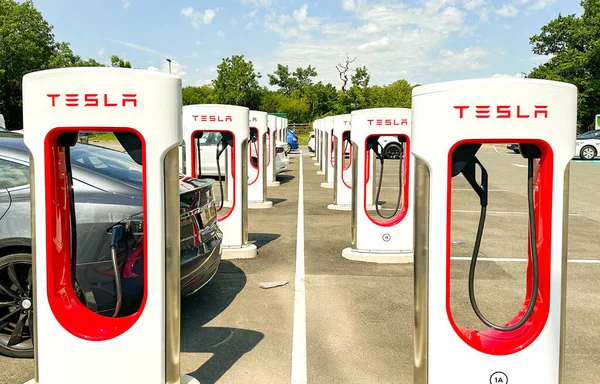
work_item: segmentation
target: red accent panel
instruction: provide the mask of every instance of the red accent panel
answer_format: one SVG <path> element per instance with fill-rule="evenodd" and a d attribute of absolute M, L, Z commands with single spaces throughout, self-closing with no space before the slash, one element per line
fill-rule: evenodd
<path fill-rule="evenodd" d="M 332 167 L 334 166 L 335 156 L 334 148 L 335 144 L 335 138 L 333 132 L 333 128 L 330 133 L 330 162 Z"/>
<path fill-rule="evenodd" d="M 257 169 L 256 178 L 248 183 L 249 186 L 255 183 L 257 180 L 259 176 L 260 172 L 261 161 L 260 150 L 260 138 L 258 135 L 258 129 L 254 127 L 250 127 L 249 130 L 255 130 L 256 132 L 257 140 L 256 144 L 257 152 L 258 166 L 255 167 L 252 163 L 251 158 L 252 160 L 252 148 L 249 148 L 249 164 L 255 169 Z M 249 146 L 250 146 L 254 145 L 249 142 Z"/>
<path fill-rule="evenodd" d="M 271 150 L 271 140 L 272 142 L 271 131 L 269 127 L 267 130 L 267 138 L 268 136 L 267 145 L 267 155 L 268 153 L 267 160 L 267 166 L 269 166 L 271 162 L 272 155 Z"/>
<path fill-rule="evenodd" d="M 191 133 L 190 138 L 191 147 L 189 150 L 191 151 L 192 173 L 192 177 L 197 178 L 196 165 L 196 147 L 194 144 L 194 138 L 197 133 L 202 132 L 227 132 L 231 133 L 234 139 L 234 147 L 236 142 L 235 138 L 235 134 L 232 132 L 227 130 L 209 129 L 205 129 L 201 130 L 196 130 Z M 229 217 L 234 210 L 236 203 L 235 195 L 236 193 L 236 184 L 234 181 L 233 190 L 234 197 L 232 206 L 229 212 L 225 215 L 217 219 L 218 222 L 222 221 Z M 230 150 L 231 156 L 230 163 L 231 173 L 233 178 L 235 179 L 236 172 L 235 165 L 235 150 Z"/>
<path fill-rule="evenodd" d="M 535 161 L 534 178 L 534 208 L 537 231 L 536 237 L 539 265 L 539 284 L 537 300 L 532 316 L 521 328 L 514 331 L 507 332 L 488 329 L 484 330 L 473 330 L 462 327 L 455 322 L 452 315 L 450 301 L 450 284 L 451 262 L 450 257 L 451 221 L 451 188 L 448 189 L 446 256 L 447 269 L 446 274 L 446 308 L 449 321 L 458 336 L 467 344 L 478 351 L 492 355 L 509 355 L 524 349 L 532 343 L 537 338 L 544 328 L 549 314 L 551 269 L 551 233 L 553 166 L 553 153 L 551 147 L 543 140 L 497 139 L 486 139 L 484 140 L 467 140 L 456 143 L 450 150 L 448 156 L 448 186 L 451 186 L 451 160 L 454 149 L 461 144 L 480 143 L 504 144 L 508 143 L 535 144 L 540 147 L 542 154 L 541 159 Z M 527 286 L 525 298 L 522 308 L 516 316 L 505 325 L 515 324 L 522 318 L 532 297 L 531 286 L 531 250 L 528 246 L 529 260 L 527 271 Z"/>
<path fill-rule="evenodd" d="M 403 205 L 397 214 L 390 219 L 382 220 L 375 219 L 369 215 L 366 203 L 366 197 L 363 202 L 363 208 L 367 217 L 376 225 L 384 227 L 390 227 L 396 225 L 402 221 L 407 214 L 409 201 L 409 188 L 413 187 L 409 185 L 410 159 L 410 140 L 407 135 L 398 135 L 405 139 L 406 143 L 404 157 L 404 177 L 403 184 L 404 188 L 403 192 Z M 370 152 L 365 150 L 365 157 L 366 171 L 364 185 L 364 191 L 365 197 L 367 192 L 367 185 L 369 178 L 368 173 L 370 173 Z M 367 137 L 364 142 L 365 148 L 369 137 L 379 135 L 377 134 L 372 134 Z"/>
<path fill-rule="evenodd" d="M 142 157 L 145 164 L 146 145 L 144 139 L 138 132 L 131 128 L 111 127 L 59 127 L 50 131 L 45 138 L 45 145 L 46 233 L 47 292 L 49 305 L 55 317 L 64 329 L 75 336 L 85 340 L 100 341 L 114 338 L 124 333 L 134 325 L 141 315 L 145 307 L 147 295 L 147 262 L 144 263 L 144 296 L 139 310 L 135 313 L 126 317 L 116 318 L 106 317 L 93 312 L 80 302 L 75 293 L 71 283 L 71 258 L 70 243 L 71 239 L 70 216 L 70 206 L 67 175 L 67 167 L 64 148 L 55 145 L 59 134 L 67 132 L 90 131 L 117 132 L 131 132 L 137 134 L 142 143 Z M 143 213 L 147 212 L 146 197 L 146 166 L 142 168 L 143 187 L 142 191 Z M 147 236 L 144 236 L 143 255 L 145 261 L 147 256 Z M 144 214 L 144 229 L 146 227 Z"/>

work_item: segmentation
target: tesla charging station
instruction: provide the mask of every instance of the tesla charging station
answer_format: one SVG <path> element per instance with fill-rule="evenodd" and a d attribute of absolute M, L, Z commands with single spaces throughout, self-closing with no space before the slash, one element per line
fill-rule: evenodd
<path fill-rule="evenodd" d="M 272 115 L 267 115 L 267 134 L 268 138 L 267 147 L 266 174 L 267 187 L 276 187 L 280 185 L 280 181 L 276 181 L 276 164 L 275 156 L 277 156 L 276 149 L 276 135 L 277 129 L 276 120 L 276 116 Z"/>
<path fill-rule="evenodd" d="M 29 382 L 48 384 L 129 382 L 152 383 L 170 383 L 189 382 L 180 377 L 179 359 L 180 347 L 180 241 L 178 171 L 178 146 L 181 142 L 181 79 L 177 76 L 156 72 L 108 68 L 78 68 L 43 71 L 29 74 L 23 77 L 24 139 L 31 153 L 32 177 L 32 222 L 35 317 L 34 345 L 35 349 L 35 378 Z M 143 208 L 141 226 L 134 231 L 144 239 L 140 241 L 142 263 L 136 272 L 144 275 L 140 303 L 137 309 L 129 309 L 129 314 L 103 314 L 92 311 L 76 292 L 80 270 L 77 266 L 77 231 L 70 148 L 75 145 L 79 131 L 113 132 L 142 170 L 141 204 Z M 111 262 L 117 274 L 105 275 L 115 281 L 116 304 L 119 308 L 120 275 L 115 253 Z M 114 225 L 106 235 L 116 244 L 121 236 L 131 235 L 132 228 L 119 232 Z M 92 369 L 95 363 L 110 360 L 110 369 Z M 143 362 L 143 369 L 132 369 L 132 358 Z"/>
<path fill-rule="evenodd" d="M 315 122 L 315 152 L 316 162 L 313 164 L 316 166 L 320 166 L 321 152 L 322 152 L 321 145 L 321 127 L 324 119 L 320 119 Z"/>
<path fill-rule="evenodd" d="M 317 131 L 318 121 L 320 120 L 315 120 L 312 125 L 313 134 L 314 140 L 313 144 L 314 148 L 313 147 L 314 150 L 313 155 L 310 157 L 314 160 L 318 159 L 317 158 L 318 149 L 317 144 Z"/>
<path fill-rule="evenodd" d="M 269 153 L 267 151 L 268 136 L 267 127 L 267 113 L 258 111 L 250 111 L 249 116 L 249 145 L 250 147 L 248 159 L 248 207 L 252 209 L 262 209 L 272 207 L 273 203 L 267 200 L 267 180 L 265 176 L 267 168 L 266 164 Z"/>
<path fill-rule="evenodd" d="M 335 161 L 334 149 L 335 139 L 333 134 L 334 128 L 335 116 L 330 117 L 325 117 L 325 129 L 324 129 L 327 139 L 327 140 L 324 144 L 325 161 L 321 163 L 322 167 L 321 168 L 325 173 L 325 180 L 327 180 L 319 185 L 323 188 L 334 188 L 334 180 L 335 176 L 334 171 L 334 159 Z"/>
<path fill-rule="evenodd" d="M 329 205 L 328 208 L 334 210 L 344 210 L 348 211 L 352 209 L 352 166 L 351 161 L 352 157 L 351 130 L 351 114 L 335 116 L 334 121 L 333 135 L 334 143 L 333 157 L 334 167 L 334 203 Z M 345 156 L 346 151 L 350 154 L 346 165 Z M 367 204 L 372 205 L 372 200 Z"/>
<path fill-rule="evenodd" d="M 556 384 L 563 383 L 566 268 L 567 251 L 566 246 L 568 206 L 569 162 L 574 155 L 576 124 L 577 92 L 575 86 L 557 82 L 523 79 L 483 79 L 432 84 L 413 89 L 413 153 L 416 159 L 415 274 L 415 383 L 507 383 L 512 384 L 541 383 Z M 477 153 L 482 144 L 518 143 L 528 166 L 521 179 L 513 182 L 526 184 L 529 210 L 527 227 L 523 225 L 528 245 L 526 294 L 521 309 L 512 320 L 498 325 L 489 321 L 478 307 L 474 285 L 475 267 L 483 234 L 488 196 L 488 177 L 492 183 L 493 175 L 488 175 L 483 161 L 478 159 Z M 452 177 L 464 177 L 479 198 L 481 209 L 468 281 L 469 295 L 472 308 L 481 325 L 474 330 L 456 323 L 451 307 L 450 290 L 455 281 L 450 282 L 451 206 L 451 181 Z"/>
<path fill-rule="evenodd" d="M 320 169 L 316 173 L 320 175 L 325 175 L 325 179 L 327 180 L 327 173 L 329 160 L 328 158 L 329 138 L 328 131 L 333 123 L 333 116 L 323 118 L 320 127 L 321 138 L 320 143 L 320 152 L 319 165 Z"/>
<path fill-rule="evenodd" d="M 202 178 L 202 163 L 210 164 L 214 160 L 206 157 L 216 155 L 216 169 L 220 170 L 220 160 L 224 152 L 227 159 L 225 170 L 231 181 L 228 186 L 231 198 L 231 206 L 227 207 L 222 199 L 218 211 L 229 208 L 219 215 L 218 223 L 223 235 L 222 245 L 223 253 L 223 259 L 233 259 L 252 258 L 257 255 L 257 247 L 253 244 L 248 244 L 248 156 L 249 108 L 228 105 L 208 104 L 183 106 L 183 133 L 187 146 L 186 151 L 188 176 Z M 203 149 L 200 141 L 204 136 L 206 140 L 216 140 L 210 144 L 206 141 Z M 224 192 L 219 178 L 219 187 L 223 197 Z M 208 152 L 211 146 L 215 149 L 215 153 Z"/>
<path fill-rule="evenodd" d="M 341 252 L 346 259 L 381 263 L 409 263 L 413 261 L 413 190 L 414 164 L 410 154 L 411 138 L 411 110 L 402 108 L 376 108 L 354 111 L 351 115 L 351 138 L 353 149 L 352 199 L 353 203 L 352 226 L 352 245 Z M 383 149 L 378 140 L 382 136 L 395 136 L 401 144 L 400 158 L 396 161 L 384 159 Z M 392 209 L 380 207 L 380 195 L 385 186 L 393 191 Z M 372 182 L 376 192 L 374 207 L 369 207 L 367 199 L 372 188 L 368 182 Z M 383 184 L 384 169 L 393 175 Z M 374 161 L 379 161 L 379 172 L 375 173 Z M 392 187 L 386 186 L 389 181 L 398 185 Z"/>

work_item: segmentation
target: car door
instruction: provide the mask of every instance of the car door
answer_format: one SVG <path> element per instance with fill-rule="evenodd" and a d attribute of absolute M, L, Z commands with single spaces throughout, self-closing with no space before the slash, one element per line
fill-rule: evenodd
<path fill-rule="evenodd" d="M 0 219 L 4 216 L 12 204 L 11 190 L 25 186 L 29 184 L 29 167 L 25 165 L 6 159 L 0 158 Z"/>

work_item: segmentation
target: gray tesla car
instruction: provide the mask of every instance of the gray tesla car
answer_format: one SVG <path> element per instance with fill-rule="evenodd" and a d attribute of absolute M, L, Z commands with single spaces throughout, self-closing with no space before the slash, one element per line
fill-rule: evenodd
<path fill-rule="evenodd" d="M 142 167 L 127 153 L 77 142 L 70 150 L 75 207 L 76 237 L 73 287 L 80 301 L 93 311 L 106 316 L 125 316 L 136 312 L 140 307 L 144 290 L 142 211 Z M 0 133 L 0 353 L 15 357 L 33 357 L 33 304 L 32 297 L 29 151 L 24 144 L 22 134 Z M 213 181 L 189 178 L 180 176 L 181 291 L 183 296 L 196 292 L 216 274 L 221 258 L 222 233 L 217 226 L 217 215 L 212 190 Z M 116 245 L 112 232 L 117 226 L 121 234 Z"/>

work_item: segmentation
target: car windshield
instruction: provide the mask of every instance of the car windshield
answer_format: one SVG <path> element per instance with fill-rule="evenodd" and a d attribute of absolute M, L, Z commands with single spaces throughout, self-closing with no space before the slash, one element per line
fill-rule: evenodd
<path fill-rule="evenodd" d="M 90 171 L 95 172 L 128 184 L 132 184 L 141 186 L 142 180 L 142 166 L 136 163 L 127 153 L 92 145 L 78 144 L 71 149 L 71 160 L 74 166 Z"/>
<path fill-rule="evenodd" d="M 590 131 L 581 134 L 577 136 L 577 139 L 593 139 L 599 133 L 595 131 Z"/>

